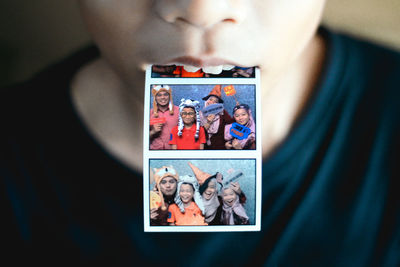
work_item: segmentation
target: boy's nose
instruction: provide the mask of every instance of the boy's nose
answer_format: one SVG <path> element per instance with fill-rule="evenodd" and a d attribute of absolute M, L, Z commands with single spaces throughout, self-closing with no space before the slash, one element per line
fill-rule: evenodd
<path fill-rule="evenodd" d="M 240 23 L 243 19 L 246 12 L 241 0 L 157 0 L 155 5 L 156 11 L 159 14 L 161 18 L 170 23 L 174 23 L 181 22 L 206 29 L 220 23 Z"/>

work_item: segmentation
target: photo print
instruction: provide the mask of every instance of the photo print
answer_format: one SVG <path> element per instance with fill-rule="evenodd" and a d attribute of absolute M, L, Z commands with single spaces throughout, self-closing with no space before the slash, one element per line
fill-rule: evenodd
<path fill-rule="evenodd" d="M 152 70 L 151 77 L 154 78 L 255 78 L 255 67 L 246 68 L 230 65 L 225 65 L 217 67 L 211 67 L 206 69 L 205 72 L 200 68 L 191 67 L 185 66 L 171 65 L 167 66 L 153 65 Z"/>
<path fill-rule="evenodd" d="M 252 150 L 256 149 L 256 99 L 255 94 L 256 86 L 252 84 L 172 84 L 168 85 L 152 84 L 151 87 L 149 125 L 149 150 Z"/>
<path fill-rule="evenodd" d="M 261 201 L 256 201 L 257 197 L 256 160 L 252 159 L 149 159 L 149 178 L 147 191 L 148 207 L 145 211 L 146 222 L 145 229 L 151 231 L 241 231 L 256 229 L 257 206 Z"/>

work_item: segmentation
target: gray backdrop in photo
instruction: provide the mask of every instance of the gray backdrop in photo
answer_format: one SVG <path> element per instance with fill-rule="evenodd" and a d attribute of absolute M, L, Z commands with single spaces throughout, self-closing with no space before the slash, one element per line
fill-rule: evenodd
<path fill-rule="evenodd" d="M 237 180 L 242 190 L 245 194 L 247 199 L 246 203 L 244 207 L 247 213 L 251 225 L 255 225 L 256 184 L 256 159 L 201 159 L 197 160 L 179 159 L 151 159 L 149 163 L 150 168 L 160 168 L 163 166 L 170 166 L 174 167 L 180 176 L 187 175 L 194 175 L 188 163 L 189 161 L 203 171 L 213 175 L 217 172 L 221 172 L 224 177 L 228 177 L 228 170 L 231 169 L 242 171 L 244 175 Z M 149 189 L 152 190 L 154 186 L 154 183 L 149 185 Z"/>
<path fill-rule="evenodd" d="M 167 84 L 172 88 L 173 101 L 174 105 L 179 106 L 182 98 L 190 99 L 199 101 L 202 109 L 205 101 L 201 99 L 208 95 L 215 85 L 195 85 L 191 84 L 183 85 L 173 85 Z M 255 85 L 253 84 L 237 85 L 233 84 L 236 91 L 236 98 L 240 104 L 245 104 L 249 105 L 253 115 L 254 119 L 256 123 L 255 100 Z M 232 96 L 226 96 L 222 89 L 221 92 L 222 98 L 224 102 L 224 106 L 228 113 L 232 116 L 233 109 L 236 104 L 235 98 Z M 150 107 L 153 108 L 153 97 L 151 93 Z M 223 88 L 230 84 L 222 84 L 222 88 Z"/>

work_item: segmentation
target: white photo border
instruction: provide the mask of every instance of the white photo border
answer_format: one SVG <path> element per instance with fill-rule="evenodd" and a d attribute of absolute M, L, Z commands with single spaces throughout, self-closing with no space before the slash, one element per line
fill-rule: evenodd
<path fill-rule="evenodd" d="M 250 231 L 261 231 L 261 225 L 262 171 L 261 132 L 262 127 L 261 110 L 260 73 L 258 68 L 256 68 L 255 78 L 151 78 L 151 65 L 146 70 L 144 113 L 143 152 L 143 200 L 144 232 L 227 232 Z M 150 159 L 184 159 L 189 160 L 206 159 L 210 160 L 237 159 L 254 159 L 256 168 L 255 209 L 255 225 L 241 225 L 191 226 L 150 226 L 149 199 L 149 187 L 150 179 L 149 175 Z M 210 150 L 174 150 L 176 151 L 166 150 L 162 151 L 149 149 L 150 110 L 151 84 L 162 84 L 169 85 L 188 84 L 192 85 L 199 84 L 209 85 L 226 84 L 244 84 L 255 85 L 255 92 L 256 116 L 257 120 L 256 127 L 256 150 L 243 150 L 232 153 L 228 153 L 224 150 L 212 150 L 212 155 L 210 155 Z"/>

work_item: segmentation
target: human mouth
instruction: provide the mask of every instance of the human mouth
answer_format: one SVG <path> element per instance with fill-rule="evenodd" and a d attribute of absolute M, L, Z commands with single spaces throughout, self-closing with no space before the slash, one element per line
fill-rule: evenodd
<path fill-rule="evenodd" d="M 184 70 L 188 72 L 196 72 L 201 69 L 205 73 L 217 75 L 221 73 L 222 71 L 226 70 L 230 70 L 234 68 L 236 66 L 230 65 L 222 65 L 214 66 L 202 67 L 202 68 L 189 65 L 185 65 L 177 63 L 175 65 L 179 66 L 183 66 Z"/>
<path fill-rule="evenodd" d="M 201 68 L 203 72 L 216 75 L 221 73 L 222 71 L 231 70 L 237 65 L 224 59 L 215 58 L 203 59 L 185 56 L 183 57 L 179 57 L 171 60 L 167 63 L 178 66 L 182 66 L 188 72 L 198 72 Z"/>

